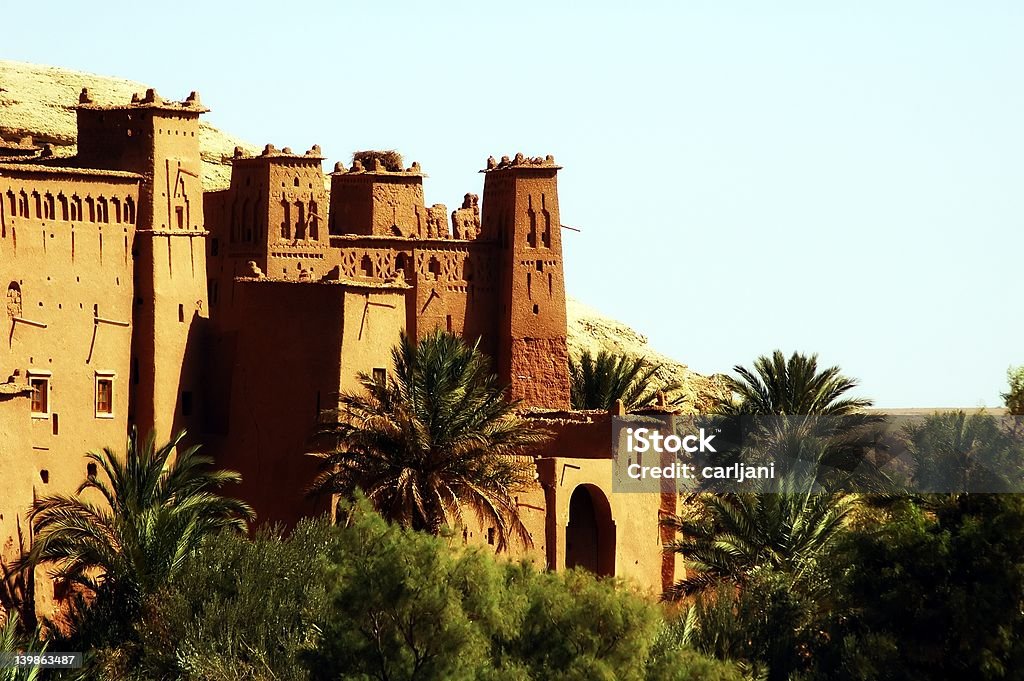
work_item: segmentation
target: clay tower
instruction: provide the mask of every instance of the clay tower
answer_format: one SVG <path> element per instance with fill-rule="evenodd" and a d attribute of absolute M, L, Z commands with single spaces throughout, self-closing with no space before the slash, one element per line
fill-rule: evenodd
<path fill-rule="evenodd" d="M 348 234 L 374 236 L 390 236 L 423 237 L 427 235 L 427 210 L 424 205 L 423 175 L 418 162 L 404 170 L 397 168 L 387 169 L 379 159 L 374 159 L 368 168 L 357 160 L 349 170 L 338 164 L 331 176 L 330 233 L 335 235 Z"/>
<path fill-rule="evenodd" d="M 570 404 L 566 334 L 566 308 L 556 175 L 559 168 L 552 157 L 527 159 L 519 154 L 511 161 L 506 157 L 499 163 L 490 159 L 485 174 L 480 236 L 497 243 L 501 271 L 499 305 L 497 369 L 501 380 L 510 386 L 511 396 L 529 406 L 568 409 Z"/>
<path fill-rule="evenodd" d="M 135 96 L 129 105 L 97 106 L 83 90 L 78 109 L 79 161 L 87 167 L 129 171 L 142 175 L 137 223 L 133 246 L 135 294 L 130 413 L 143 434 L 153 428 L 159 442 L 167 439 L 181 427 L 196 433 L 200 430 L 197 420 L 202 411 L 200 388 L 201 339 L 208 319 L 205 232 L 199 144 L 199 116 L 207 111 L 194 92 L 183 102 L 166 102 L 150 89 L 143 97 Z"/>

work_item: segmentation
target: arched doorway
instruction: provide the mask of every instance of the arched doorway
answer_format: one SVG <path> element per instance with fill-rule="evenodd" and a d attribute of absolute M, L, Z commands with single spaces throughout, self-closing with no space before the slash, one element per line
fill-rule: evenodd
<path fill-rule="evenodd" d="M 566 531 L 566 568 L 582 567 L 600 576 L 615 576 L 615 526 L 613 521 L 609 502 L 601 489 L 594 485 L 578 485 L 570 497 L 569 508 L 569 519 Z"/>

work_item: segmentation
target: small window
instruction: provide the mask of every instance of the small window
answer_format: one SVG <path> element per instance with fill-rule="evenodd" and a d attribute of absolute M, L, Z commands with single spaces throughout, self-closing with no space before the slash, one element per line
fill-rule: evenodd
<path fill-rule="evenodd" d="M 489 545 L 495 545 L 495 536 L 496 532 L 494 527 L 489 527 L 487 531 L 487 541 Z"/>
<path fill-rule="evenodd" d="M 114 376 L 111 374 L 99 374 L 96 376 L 95 389 L 95 414 L 97 418 L 109 418 L 113 416 L 113 382 Z"/>
<path fill-rule="evenodd" d="M 31 415 L 36 418 L 48 418 L 50 414 L 50 377 L 41 375 L 29 375 L 29 384 L 32 390 L 31 399 Z"/>
<path fill-rule="evenodd" d="M 185 321 L 184 308 L 183 304 L 179 304 L 178 307 L 178 320 L 181 324 Z"/>
<path fill-rule="evenodd" d="M 374 368 L 372 372 L 372 376 L 374 383 L 379 384 L 385 384 L 387 379 L 387 373 L 386 369 L 382 368 Z"/>

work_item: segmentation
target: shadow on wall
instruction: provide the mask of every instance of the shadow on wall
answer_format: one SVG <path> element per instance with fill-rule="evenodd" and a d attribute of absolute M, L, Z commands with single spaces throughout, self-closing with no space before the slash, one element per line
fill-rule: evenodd
<path fill-rule="evenodd" d="M 570 498 L 569 507 L 569 520 L 566 532 L 566 568 L 582 567 L 600 576 L 615 576 L 616 529 L 612 516 L 609 501 L 599 487 L 589 484 L 584 484 L 576 487 Z"/>

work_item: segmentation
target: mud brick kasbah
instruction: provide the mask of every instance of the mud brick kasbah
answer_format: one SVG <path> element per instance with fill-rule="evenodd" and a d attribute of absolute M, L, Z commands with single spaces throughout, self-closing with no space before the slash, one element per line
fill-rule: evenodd
<path fill-rule="evenodd" d="M 511 554 L 557 570 L 576 565 L 630 580 L 656 594 L 683 569 L 660 550 L 666 538 L 658 520 L 680 503 L 674 495 L 612 494 L 610 413 L 570 411 L 566 337 L 566 309 L 556 165 L 553 156 L 487 159 L 481 199 L 468 193 L 457 210 L 424 203 L 422 169 L 386 167 L 380 159 L 334 166 L 327 189 L 319 146 L 301 153 L 268 144 L 258 156 L 236 149 L 229 188 L 203 192 L 198 132 L 200 118 L 207 110 L 195 92 L 182 102 L 164 100 L 152 90 L 121 103 L 100 105 L 84 89 L 77 105 L 77 155 L 60 158 L 31 139 L 0 141 L 0 285 L 5 294 L 0 370 L 0 548 L 7 559 L 17 554 L 19 526 L 27 537 L 26 514 L 34 496 L 73 492 L 89 472 L 85 453 L 108 445 L 120 452 L 131 425 L 164 439 L 183 427 L 223 465 L 241 471 L 245 483 L 231 491 L 252 503 L 263 521 L 293 522 L 330 506 L 305 494 L 316 465 L 306 453 L 317 414 L 338 391 L 358 389 L 358 373 L 386 372 L 401 329 L 418 338 L 440 327 L 480 341 L 512 395 L 556 435 L 536 452 L 537 484 L 517 499 L 535 545 L 513 547 Z M 40 571 L 35 582 L 41 603 L 59 607 L 50 577 Z M 473 525 L 464 532 L 467 542 L 486 545 L 494 533 Z"/>

